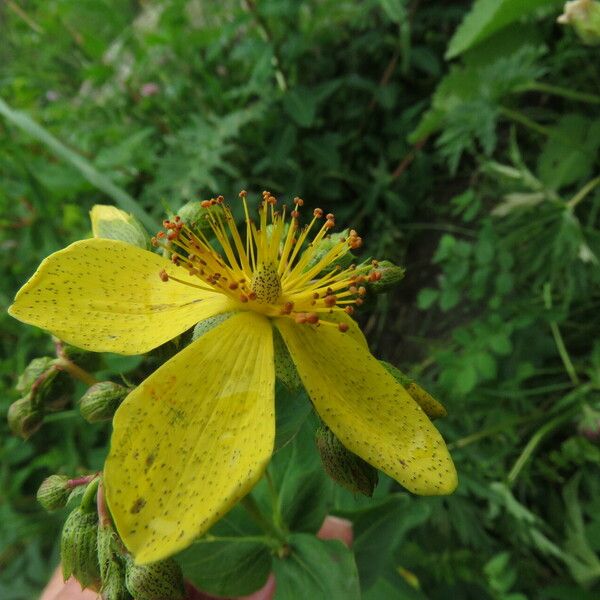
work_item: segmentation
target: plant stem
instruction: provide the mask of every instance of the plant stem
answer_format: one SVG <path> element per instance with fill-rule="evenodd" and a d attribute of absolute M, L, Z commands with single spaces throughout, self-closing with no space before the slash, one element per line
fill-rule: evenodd
<path fill-rule="evenodd" d="M 586 185 L 585 185 L 567 202 L 567 206 L 571 211 L 591 192 L 600 184 L 600 176 L 599 176 L 589 181 Z"/>
<path fill-rule="evenodd" d="M 516 92 L 538 91 L 540 92 L 562 97 L 581 102 L 593 104 L 600 104 L 600 96 L 588 93 L 580 92 L 559 86 L 534 81 L 523 85 L 516 88 Z"/>
<path fill-rule="evenodd" d="M 543 135 L 551 137 L 554 132 L 549 128 L 539 124 L 520 112 L 503 106 L 499 107 L 500 113 L 509 119 Z"/>
<path fill-rule="evenodd" d="M 257 524 L 266 532 L 279 542 L 280 546 L 283 547 L 287 545 L 287 540 L 282 530 L 264 516 L 253 496 L 247 495 L 240 502 L 243 507 Z"/>
<path fill-rule="evenodd" d="M 95 377 L 65 357 L 61 357 L 55 366 L 59 369 L 65 371 L 75 378 L 85 383 L 90 386 L 100 382 Z"/>
<path fill-rule="evenodd" d="M 100 479 L 96 476 L 90 483 L 86 489 L 82 498 L 80 505 L 83 511 L 88 512 L 92 512 L 96 507 L 95 497 L 100 483 Z"/>
<path fill-rule="evenodd" d="M 571 418 L 574 410 L 570 410 L 553 418 L 538 429 L 528 442 L 510 471 L 507 477 L 507 483 L 509 487 L 513 486 L 522 469 L 545 436 L 564 422 Z"/>
<path fill-rule="evenodd" d="M 557 323 L 555 320 L 551 320 L 549 324 L 558 352 L 565 367 L 565 369 L 571 380 L 574 385 L 578 385 L 580 383 L 578 376 L 567 350 L 561 333 Z M 549 283 L 545 283 L 543 292 L 545 305 L 548 310 L 552 308 L 551 288 Z"/>

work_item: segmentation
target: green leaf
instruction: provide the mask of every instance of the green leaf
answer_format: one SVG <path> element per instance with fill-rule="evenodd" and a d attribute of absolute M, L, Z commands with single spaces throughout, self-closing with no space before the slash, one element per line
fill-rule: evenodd
<path fill-rule="evenodd" d="M 249 594 L 261 588 L 265 583 L 271 570 L 272 562 L 269 547 L 264 544 L 243 537 L 235 538 L 225 541 L 208 536 L 194 544 L 177 556 L 177 561 L 181 566 L 185 577 L 201 589 L 210 593 L 222 596 L 237 596 Z"/>
<path fill-rule="evenodd" d="M 275 451 L 279 450 L 288 444 L 296 435 L 308 417 L 312 409 L 312 406 L 303 388 L 293 391 L 288 390 L 283 384 L 277 381 L 276 392 L 276 430 Z"/>
<path fill-rule="evenodd" d="M 563 0 L 475 0 L 470 12 L 466 15 L 450 41 L 444 58 L 448 60 L 456 57 L 506 26 L 532 13 L 539 8 L 561 3 Z"/>
<path fill-rule="evenodd" d="M 381 7 L 390 20 L 395 23 L 400 24 L 404 22 L 406 18 L 406 9 L 405 4 L 407 3 L 403 0 L 378 0 Z"/>
<path fill-rule="evenodd" d="M 336 600 L 360 600 L 360 589 L 357 570 L 352 552 L 337 540 L 320 540 L 312 535 L 304 534 L 291 534 L 290 539 L 289 554 L 283 558 L 275 558 L 273 566 L 277 583 L 275 595 L 275 600 L 297 600 L 301 598 Z"/>
<path fill-rule="evenodd" d="M 316 115 L 317 103 L 317 98 L 309 89 L 302 87 L 297 87 L 288 92 L 284 97 L 283 102 L 284 107 L 287 112 L 298 125 L 306 128 L 312 125 Z"/>
<path fill-rule="evenodd" d="M 600 119 L 591 120 L 579 114 L 563 115 L 552 129 L 553 135 L 549 136 L 539 157 L 538 164 L 538 173 L 540 178 L 550 189 L 557 190 L 585 179 L 590 176 L 594 164 L 597 159 L 597 153 L 600 146 Z"/>
<path fill-rule="evenodd" d="M 417 303 L 418 307 L 422 310 L 427 310 L 435 303 L 439 296 L 439 291 L 435 289 L 431 288 L 424 288 L 419 291 L 417 298 Z"/>

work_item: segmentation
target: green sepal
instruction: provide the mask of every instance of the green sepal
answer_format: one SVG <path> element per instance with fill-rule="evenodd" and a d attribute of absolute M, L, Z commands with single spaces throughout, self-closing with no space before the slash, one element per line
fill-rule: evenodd
<path fill-rule="evenodd" d="M 428 392 L 423 388 L 413 379 L 409 377 L 396 367 L 384 361 L 379 361 L 384 367 L 405 389 L 412 398 L 422 409 L 430 419 L 434 419 L 447 416 L 447 412 L 444 406 L 438 401 Z"/>
<path fill-rule="evenodd" d="M 343 487 L 354 493 L 359 493 L 371 497 L 378 482 L 378 473 L 376 469 L 361 458 L 348 450 L 339 440 L 327 426 L 323 425 L 316 430 L 315 438 L 324 469 L 331 479 Z"/>
<path fill-rule="evenodd" d="M 277 329 L 273 327 L 274 359 L 276 377 L 291 391 L 296 391 L 302 387 L 302 383 L 294 363 L 282 337 Z"/>
<path fill-rule="evenodd" d="M 185 592 L 182 571 L 178 564 L 172 558 L 145 565 L 136 565 L 131 558 L 127 558 L 125 572 L 125 585 L 130 594 L 137 600 L 163 600 L 167 598 L 173 600 L 178 600 L 184 597 Z"/>
<path fill-rule="evenodd" d="M 83 588 L 90 587 L 99 588 L 101 583 L 97 552 L 97 514 L 93 512 L 86 512 L 79 506 L 71 512 L 64 524 L 61 537 L 61 559 L 64 581 L 72 576 L 76 578 Z"/>
<path fill-rule="evenodd" d="M 231 311 L 224 313 L 218 314 L 198 322 L 194 328 L 192 335 L 192 341 L 196 341 L 198 339 L 203 335 L 214 328 L 222 323 L 237 311 Z"/>
<path fill-rule="evenodd" d="M 143 225 L 132 215 L 113 206 L 109 205 L 95 205 L 90 212 L 93 236 L 99 238 L 122 241 L 135 246 L 145 249 L 149 249 L 149 244 L 150 240 L 147 232 Z"/>

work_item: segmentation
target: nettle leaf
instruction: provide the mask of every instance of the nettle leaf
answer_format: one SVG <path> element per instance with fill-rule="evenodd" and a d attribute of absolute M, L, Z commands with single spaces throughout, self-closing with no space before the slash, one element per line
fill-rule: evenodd
<path fill-rule="evenodd" d="M 359 600 L 361 596 L 357 569 L 352 552 L 338 540 L 320 540 L 310 534 L 292 534 L 290 537 L 289 554 L 282 558 L 276 558 L 273 564 L 277 585 L 276 584 L 275 600 L 296 600 L 300 598 L 307 598 L 335 600 Z"/>
<path fill-rule="evenodd" d="M 580 114 L 569 114 L 561 117 L 557 124 L 552 128 L 552 134 L 547 140 L 538 160 L 538 173 L 540 178 L 550 189 L 557 190 L 585 179 L 590 176 L 594 164 L 597 159 L 597 154 L 600 147 L 600 119 L 591 120 Z"/>
<path fill-rule="evenodd" d="M 449 43 L 445 58 L 449 60 L 458 56 L 470 48 L 488 38 L 496 32 L 530 14 L 542 7 L 548 7 L 561 4 L 563 0 L 476 0 L 471 10 L 465 17 Z"/>

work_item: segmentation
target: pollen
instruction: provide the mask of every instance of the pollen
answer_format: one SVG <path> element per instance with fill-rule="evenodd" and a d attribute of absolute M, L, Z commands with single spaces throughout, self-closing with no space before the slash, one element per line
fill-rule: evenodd
<path fill-rule="evenodd" d="M 162 248 L 174 264 L 187 270 L 189 278 L 178 276 L 176 272 L 162 270 L 158 275 L 167 285 L 185 285 L 225 295 L 238 305 L 240 310 L 253 310 L 271 318 L 289 318 L 300 324 L 313 327 L 332 326 L 341 332 L 348 331 L 348 325 L 331 315 L 353 315 L 355 307 L 361 305 L 367 292 L 366 282 L 378 281 L 381 277 L 376 259 L 358 266 L 353 262 L 347 268 L 340 265 L 349 263 L 345 256 L 362 245 L 362 239 L 354 229 L 334 240 L 330 234 L 336 223 L 335 215 L 315 208 L 307 224 L 302 227 L 300 220 L 304 199 L 293 197 L 291 208 L 283 204 L 269 191 L 262 191 L 257 214 L 252 215 L 246 190 L 239 193 L 246 226 L 238 229 L 231 208 L 222 196 L 199 202 L 207 227 L 190 228 L 177 216 L 163 222 L 163 229 L 152 238 L 153 245 Z M 206 233 L 210 228 L 212 235 Z"/>

